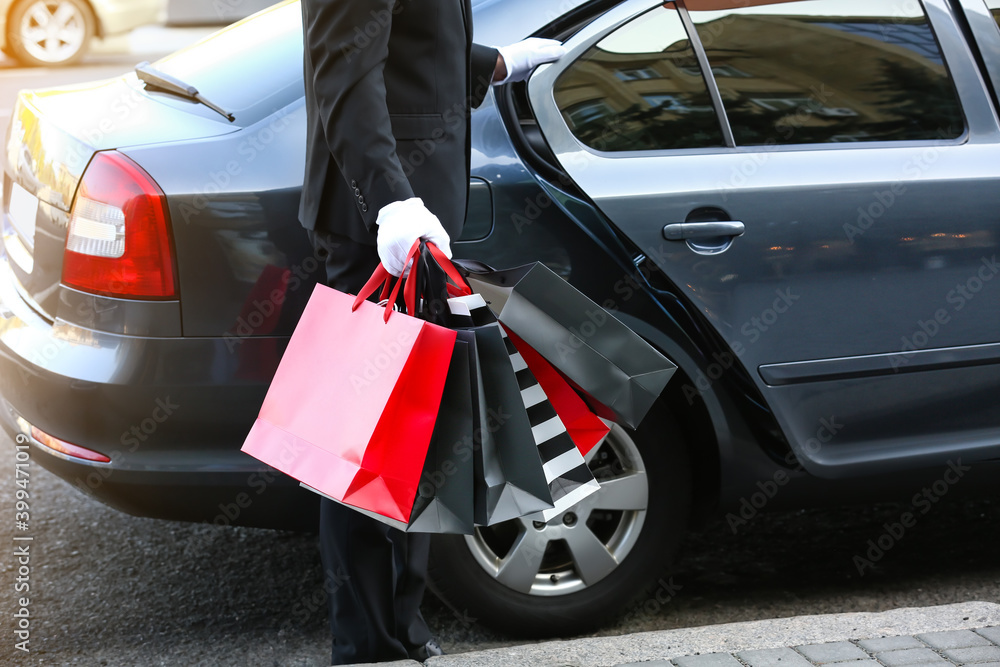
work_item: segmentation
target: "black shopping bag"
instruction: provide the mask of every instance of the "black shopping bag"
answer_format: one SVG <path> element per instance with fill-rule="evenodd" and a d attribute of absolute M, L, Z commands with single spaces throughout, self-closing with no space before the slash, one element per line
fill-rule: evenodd
<path fill-rule="evenodd" d="M 474 529 L 474 462 L 472 450 L 477 419 L 473 407 L 473 397 L 478 398 L 478 381 L 475 360 L 475 336 L 469 332 L 459 331 L 438 417 L 436 421 L 407 531 L 414 532 L 472 534 Z"/>
<path fill-rule="evenodd" d="M 502 325 L 514 333 L 543 357 L 581 391 L 590 402 L 627 426 L 636 428 L 664 388 L 677 367 L 625 325 L 542 264 L 535 263 L 518 268 L 498 271 L 470 271 L 466 277 L 473 290 L 483 296 Z"/>

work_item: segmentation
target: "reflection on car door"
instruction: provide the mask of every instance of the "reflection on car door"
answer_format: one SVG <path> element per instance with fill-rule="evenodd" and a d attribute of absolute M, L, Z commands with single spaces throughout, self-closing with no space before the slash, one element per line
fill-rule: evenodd
<path fill-rule="evenodd" d="M 772 3 L 711 3 L 713 10 L 686 9 L 684 4 L 636 0 L 620 5 L 570 40 L 568 57 L 534 75 L 528 91 L 541 128 L 563 168 L 627 237 L 656 264 L 729 344 L 770 405 L 800 460 L 814 474 L 837 477 L 909 465 L 937 465 L 960 455 L 968 461 L 1000 454 L 1000 412 L 993 397 L 1000 386 L 1000 335 L 998 233 L 1000 131 L 982 79 L 944 0 L 918 2 L 818 0 Z"/>

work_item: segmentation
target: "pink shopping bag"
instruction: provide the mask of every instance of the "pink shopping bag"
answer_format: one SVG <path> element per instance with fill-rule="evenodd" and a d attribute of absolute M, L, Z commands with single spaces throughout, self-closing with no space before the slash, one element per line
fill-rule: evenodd
<path fill-rule="evenodd" d="M 342 503 L 408 523 L 440 405 L 457 333 L 364 300 L 391 278 L 381 266 L 357 298 L 320 285 L 316 287 L 286 349 L 256 421 L 241 450 Z M 388 303 L 394 303 L 402 280 L 398 280 Z"/>

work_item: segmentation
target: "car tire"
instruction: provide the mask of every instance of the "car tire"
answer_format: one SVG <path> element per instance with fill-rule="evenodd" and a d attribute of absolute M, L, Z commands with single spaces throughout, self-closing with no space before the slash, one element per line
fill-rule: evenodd
<path fill-rule="evenodd" d="M 432 542 L 428 586 L 466 623 L 480 622 L 506 635 L 521 637 L 577 636 L 605 625 L 636 599 L 635 609 L 648 608 L 650 600 L 660 605 L 673 591 L 658 592 L 688 522 L 691 504 L 691 474 L 687 449 L 670 414 L 650 414 L 638 433 L 615 426 L 606 440 L 586 457 L 603 489 L 546 524 L 536 523 L 529 517 L 477 530 L 473 536 L 436 535 Z M 606 507 L 639 507 L 644 509 L 610 510 Z"/>
<path fill-rule="evenodd" d="M 83 0 L 17 0 L 11 9 L 7 26 L 7 45 L 12 56 L 23 64 L 31 66 L 58 66 L 71 64 L 80 60 L 87 51 L 96 32 L 96 20 L 90 5 Z"/>

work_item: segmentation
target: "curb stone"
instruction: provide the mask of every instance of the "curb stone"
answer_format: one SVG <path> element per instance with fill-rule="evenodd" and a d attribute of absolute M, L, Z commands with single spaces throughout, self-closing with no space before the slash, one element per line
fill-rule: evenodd
<path fill-rule="evenodd" d="M 639 663 L 668 665 L 670 660 L 708 654 L 719 654 L 717 664 L 733 664 L 723 658 L 744 652 L 780 649 L 796 649 L 795 657 L 812 666 L 802 651 L 826 651 L 828 647 L 811 646 L 839 642 L 848 642 L 867 651 L 908 650 L 927 650 L 935 654 L 935 664 L 952 665 L 942 655 L 917 639 L 918 635 L 965 630 L 979 630 L 974 636 L 996 641 L 1000 636 L 1000 603 L 970 602 L 932 607 L 908 608 L 876 613 L 849 613 L 798 617 L 642 633 L 616 637 L 588 638 L 550 642 L 435 657 L 423 663 L 428 667 L 618 667 Z M 703 661 L 680 660 L 674 665 L 694 665 Z M 882 643 L 862 640 L 887 640 Z M 855 662 L 851 667 L 863 667 Z"/>

